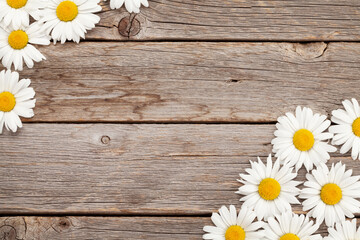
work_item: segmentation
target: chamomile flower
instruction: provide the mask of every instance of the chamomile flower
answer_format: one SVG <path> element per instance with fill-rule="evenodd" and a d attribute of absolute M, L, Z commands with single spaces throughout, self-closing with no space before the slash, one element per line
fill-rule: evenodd
<path fill-rule="evenodd" d="M 268 223 L 264 225 L 265 233 L 265 239 L 272 240 L 320 240 L 323 238 L 319 234 L 315 235 L 313 234 L 318 230 L 319 226 L 312 221 L 310 221 L 308 217 L 304 215 L 298 215 L 288 211 L 281 214 L 282 215 L 277 215 L 268 219 Z"/>
<path fill-rule="evenodd" d="M 45 23 L 44 28 L 48 35 L 49 33 L 56 44 L 56 41 L 61 41 L 62 45 L 66 40 L 73 41 L 79 43 L 81 38 L 85 39 L 85 33 L 95 27 L 95 25 L 100 21 L 100 17 L 94 14 L 102 10 L 101 6 L 97 4 L 101 1 L 99 0 L 47 0 L 45 8 L 43 12 L 43 16 L 40 21 Z"/>
<path fill-rule="evenodd" d="M 25 27 L 29 25 L 29 16 L 33 17 L 36 20 L 38 20 L 40 16 L 40 9 L 42 8 L 42 4 L 40 0 L 0 0 L 0 20 L 6 27 L 10 26 L 15 29 L 22 27 Z"/>
<path fill-rule="evenodd" d="M 149 0 L 110 0 L 110 8 L 113 9 L 120 9 L 124 4 L 126 8 L 129 13 L 139 13 L 141 5 L 148 7 L 149 6 L 148 1 Z"/>
<path fill-rule="evenodd" d="M 332 116 L 331 120 L 338 125 L 332 126 L 329 129 L 330 132 L 335 133 L 331 144 L 338 145 L 342 145 L 342 146 L 339 152 L 343 154 L 347 152 L 352 148 L 351 155 L 354 160 L 360 159 L 360 109 L 359 104 L 357 100 L 353 98 L 351 102 L 348 100 L 343 101 L 342 103 L 345 109 L 346 110 L 340 109 L 332 111 Z"/>
<path fill-rule="evenodd" d="M 33 46 L 33 44 L 40 45 L 50 45 L 50 39 L 41 29 L 41 24 L 34 23 L 27 27 L 22 27 L 18 29 L 15 29 L 11 27 L 5 28 L 0 28 L 0 59 L 2 59 L 2 63 L 6 68 L 10 69 L 13 64 L 15 69 L 16 70 L 23 71 L 23 63 L 24 61 L 28 68 L 33 68 L 34 62 L 39 62 L 46 58 Z"/>
<path fill-rule="evenodd" d="M 7 130 L 11 130 L 12 132 L 16 132 L 18 128 L 22 128 L 22 123 L 19 116 L 27 118 L 30 118 L 34 116 L 33 107 L 34 109 L 36 100 L 34 99 L 35 93 L 33 89 L 29 87 L 30 83 L 31 83 L 30 79 L 21 79 L 19 82 L 19 74 L 16 72 L 6 71 L 4 70 L 0 72 L 0 132 L 1 134 L 4 126 Z"/>
<path fill-rule="evenodd" d="M 240 210 L 238 215 L 236 209 L 232 204 L 229 209 L 224 206 L 220 208 L 219 213 L 213 213 L 211 219 L 215 226 L 206 226 L 202 229 L 207 233 L 203 235 L 203 239 L 220 240 L 256 240 L 264 238 L 264 231 L 259 229 L 263 228 L 264 223 L 261 221 L 254 222 L 256 215 L 252 210 L 244 206 Z"/>
<path fill-rule="evenodd" d="M 330 158 L 329 152 L 335 152 L 336 148 L 324 142 L 332 138 L 332 134 L 328 132 L 324 132 L 330 125 L 331 123 L 325 115 L 314 114 L 310 108 L 305 108 L 297 107 L 295 117 L 293 113 L 286 113 L 286 116 L 279 117 L 276 125 L 277 129 L 274 134 L 275 134 L 276 138 L 272 140 L 273 148 L 273 152 L 275 152 L 277 157 L 285 164 L 290 164 L 290 166 L 296 166 L 296 172 L 300 169 L 303 164 L 309 172 L 313 167 L 313 165 L 317 166 L 321 163 L 326 163 Z"/>
<path fill-rule="evenodd" d="M 271 155 L 267 158 L 267 165 L 264 165 L 260 158 L 258 158 L 258 162 L 254 162 L 250 161 L 252 167 L 244 170 L 249 174 L 240 174 L 241 180 L 237 180 L 243 184 L 236 193 L 246 195 L 239 200 L 244 202 L 244 206 L 254 209 L 259 220 L 265 219 L 266 220 L 270 217 L 285 211 L 291 211 L 291 204 L 300 204 L 296 197 L 300 191 L 297 187 L 301 182 L 292 180 L 298 175 L 294 173 L 292 168 L 287 165 L 280 167 L 280 161 L 276 160 L 273 166 Z"/>
<path fill-rule="evenodd" d="M 305 199 L 302 204 L 304 212 L 310 210 L 309 216 L 315 218 L 320 225 L 325 220 L 326 226 L 332 226 L 337 222 L 345 221 L 345 217 L 353 218 L 355 213 L 360 212 L 360 202 L 354 198 L 360 198 L 360 181 L 359 183 L 360 176 L 352 176 L 352 170 L 345 171 L 345 166 L 340 162 L 335 165 L 333 164 L 329 172 L 328 167 L 324 164 L 313 170 L 311 174 L 306 175 L 307 180 L 304 184 L 305 188 L 301 190 L 300 198 Z"/>
<path fill-rule="evenodd" d="M 336 223 L 336 228 L 328 228 L 329 236 L 324 238 L 324 240 L 355 240 L 360 239 L 360 227 L 357 229 L 356 219 L 354 219 L 350 222 L 351 221 L 344 221 L 340 223 Z"/>

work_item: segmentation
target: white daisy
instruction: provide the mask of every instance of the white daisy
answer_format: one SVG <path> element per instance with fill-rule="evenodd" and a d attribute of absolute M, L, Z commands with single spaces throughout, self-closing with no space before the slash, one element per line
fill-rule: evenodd
<path fill-rule="evenodd" d="M 2 133 L 3 127 L 5 124 L 5 128 L 14 132 L 16 132 L 18 127 L 20 128 L 22 127 L 22 123 L 19 116 L 27 118 L 30 118 L 34 116 L 33 107 L 34 109 L 36 100 L 34 99 L 35 93 L 33 89 L 29 87 L 30 83 L 31 83 L 30 79 L 21 79 L 19 82 L 19 74 L 16 72 L 6 71 L 4 70 L 0 72 L 0 133 Z"/>
<path fill-rule="evenodd" d="M 240 210 L 239 214 L 237 214 L 236 209 L 233 205 L 230 205 L 230 210 L 224 206 L 220 208 L 219 213 L 213 213 L 211 219 L 215 226 L 206 226 L 202 229 L 207 233 L 203 235 L 203 239 L 220 240 L 256 240 L 264 238 L 264 231 L 259 229 L 263 228 L 264 223 L 261 221 L 253 222 L 257 215 L 253 211 L 244 206 Z"/>
<path fill-rule="evenodd" d="M 94 14 L 102 10 L 101 6 L 97 4 L 101 1 L 99 0 L 47 0 L 45 8 L 43 12 L 43 16 L 40 21 L 45 23 L 44 28 L 48 34 L 50 34 L 55 43 L 60 40 L 63 44 L 67 40 L 72 41 L 79 43 L 81 38 L 85 39 L 85 33 L 95 27 L 95 25 L 100 21 L 100 17 Z"/>
<path fill-rule="evenodd" d="M 250 175 L 240 174 L 241 180 L 237 180 L 243 184 L 236 193 L 246 195 L 239 200 L 244 201 L 243 205 L 254 209 L 259 220 L 266 219 L 287 210 L 291 211 L 291 204 L 300 204 L 296 197 L 300 191 L 297 187 L 301 182 L 293 181 L 297 174 L 292 172 L 293 168 L 291 168 L 287 165 L 280 167 L 280 161 L 276 160 L 273 167 L 271 155 L 268 156 L 266 167 L 259 157 L 257 162 L 250 161 L 252 167 L 244 170 Z"/>
<path fill-rule="evenodd" d="M 276 125 L 277 129 L 274 134 L 276 138 L 272 140 L 273 150 L 276 154 L 275 156 L 279 158 L 285 164 L 290 164 L 290 166 L 296 166 L 296 172 L 300 169 L 303 164 L 308 171 L 312 170 L 314 163 L 317 167 L 321 163 L 325 163 L 330 159 L 329 152 L 335 152 L 336 148 L 324 142 L 332 138 L 332 134 L 328 132 L 324 132 L 330 125 L 331 123 L 325 115 L 314 114 L 310 108 L 302 108 L 298 106 L 296 109 L 296 116 L 292 113 L 286 113 L 286 116 L 279 117 Z"/>
<path fill-rule="evenodd" d="M 15 29 L 17 29 L 21 27 L 25 27 L 29 25 L 29 16 L 33 17 L 36 20 L 38 20 L 40 16 L 40 9 L 43 3 L 39 0 L 0 0 L 0 20 L 6 27 L 10 26 Z"/>
<path fill-rule="evenodd" d="M 359 183 L 360 176 L 352 176 L 352 170 L 345 171 L 345 166 L 340 162 L 335 165 L 332 165 L 330 172 L 328 167 L 324 164 L 313 170 L 311 174 L 306 175 L 307 180 L 304 184 L 305 188 L 301 190 L 300 198 L 306 199 L 303 203 L 303 210 L 306 211 L 311 210 L 308 216 L 316 218 L 318 223 L 321 224 L 325 220 L 326 226 L 332 226 L 337 222 L 345 221 L 345 217 L 353 218 L 355 213 L 360 212 L 360 202 L 354 198 L 360 198 L 360 181 Z"/>
<path fill-rule="evenodd" d="M 324 238 L 324 240 L 356 240 L 360 239 L 360 227 L 357 229 L 356 219 L 354 219 L 350 222 L 351 221 L 344 221 L 340 223 L 336 223 L 336 229 L 332 228 L 328 228 L 329 236 Z"/>
<path fill-rule="evenodd" d="M 124 3 L 126 8 L 129 13 L 139 13 L 140 11 L 141 4 L 146 7 L 149 7 L 148 0 L 110 0 L 110 5 L 111 9 L 118 9 L 120 8 L 124 5 Z"/>
<path fill-rule="evenodd" d="M 330 132 L 334 133 L 334 138 L 333 136 L 332 144 L 337 145 L 342 145 L 341 150 L 340 148 L 340 153 L 344 154 L 352 148 L 351 155 L 353 159 L 360 159 L 360 109 L 359 104 L 357 100 L 353 98 L 351 103 L 348 99 L 342 102 L 345 109 L 346 110 L 340 109 L 332 111 L 332 116 L 331 120 L 338 125 L 332 126 L 329 129 Z"/>
<path fill-rule="evenodd" d="M 312 223 L 314 221 L 310 221 L 308 217 L 304 215 L 298 215 L 288 211 L 280 215 L 276 215 L 276 217 L 270 217 L 268 220 L 268 224 L 265 224 L 264 228 L 265 230 L 265 239 L 272 240 L 320 240 L 322 239 L 321 235 L 317 234 L 318 235 L 313 235 L 318 229 L 320 225 Z"/>
<path fill-rule="evenodd" d="M 34 23 L 27 27 L 22 27 L 18 29 L 15 29 L 11 27 L 5 28 L 0 28 L 0 58 L 2 59 L 2 63 L 6 68 L 10 69 L 13 64 L 15 69 L 16 70 L 23 71 L 23 61 L 29 68 L 33 68 L 34 62 L 39 62 L 46 58 L 33 46 L 33 44 L 42 45 L 50 45 L 50 39 L 41 29 L 41 24 Z"/>

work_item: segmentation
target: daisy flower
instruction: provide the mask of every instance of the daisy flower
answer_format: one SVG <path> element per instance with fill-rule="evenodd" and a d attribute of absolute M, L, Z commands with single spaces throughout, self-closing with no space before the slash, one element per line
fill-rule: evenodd
<path fill-rule="evenodd" d="M 148 0 L 110 0 L 110 8 L 113 9 L 120 9 L 124 4 L 126 8 L 129 13 L 139 13 L 140 11 L 141 4 L 146 7 L 149 7 Z"/>
<path fill-rule="evenodd" d="M 203 239 L 220 240 L 256 240 L 264 238 L 264 231 L 259 229 L 263 228 L 264 223 L 261 221 L 254 222 L 256 215 L 252 210 L 244 206 L 243 206 L 240 211 L 237 215 L 236 209 L 232 204 L 229 209 L 224 206 L 220 208 L 219 213 L 213 213 L 211 219 L 215 226 L 206 226 L 202 229 L 207 233 L 203 235 Z"/>
<path fill-rule="evenodd" d="M 4 70 L 0 72 L 0 133 L 2 133 L 3 128 L 4 124 L 7 130 L 11 130 L 12 132 L 16 132 L 18 127 L 20 128 L 22 127 L 22 123 L 19 116 L 27 118 L 30 118 L 34 116 L 33 107 L 34 109 L 36 100 L 34 99 L 35 93 L 33 89 L 29 87 L 30 83 L 31 83 L 30 79 L 23 79 L 19 81 L 19 74 L 16 72 L 6 71 Z"/>
<path fill-rule="evenodd" d="M 340 223 L 336 223 L 336 229 L 332 228 L 328 228 L 329 236 L 324 238 L 324 240 L 353 240 L 360 239 L 360 227 L 357 229 L 356 219 L 354 219 L 350 222 L 351 221 L 344 221 Z"/>
<path fill-rule="evenodd" d="M 51 36 L 55 43 L 60 40 L 62 44 L 67 40 L 79 43 L 81 38 L 85 39 L 85 33 L 95 27 L 95 25 L 100 21 L 100 17 L 94 14 L 102 10 L 101 6 L 97 4 L 101 1 L 99 0 L 47 0 L 45 9 L 43 11 L 43 16 L 40 21 L 45 23 L 43 28 L 49 35 L 51 32 Z"/>
<path fill-rule="evenodd" d="M 286 116 L 279 117 L 276 125 L 277 129 L 274 134 L 276 138 L 272 140 L 273 147 L 273 151 L 280 160 L 285 164 L 290 164 L 290 166 L 296 166 L 296 172 L 300 169 L 303 164 L 308 172 L 313 168 L 313 164 L 317 166 L 321 163 L 325 163 L 330 159 L 329 152 L 335 152 L 336 148 L 324 142 L 332 138 L 332 134 L 328 132 L 324 132 L 330 125 L 331 123 L 325 115 L 314 114 L 310 108 L 302 108 L 298 106 L 296 109 L 296 116 L 292 113 L 286 113 Z"/>
<path fill-rule="evenodd" d="M 260 158 L 258 158 L 258 162 L 254 162 L 250 161 L 252 167 L 244 170 L 249 174 L 240 174 L 241 180 L 237 180 L 243 184 L 236 193 L 246 195 L 239 200 L 244 201 L 243 205 L 254 209 L 259 220 L 265 219 L 266 220 L 270 217 L 285 211 L 287 210 L 291 211 L 291 204 L 300 204 L 296 197 L 301 192 L 297 187 L 301 182 L 292 180 L 298 175 L 292 172 L 293 168 L 291 168 L 287 165 L 280 167 L 280 161 L 276 160 L 273 166 L 271 155 L 267 159 L 267 165 L 264 165 Z"/>
<path fill-rule="evenodd" d="M 24 61 L 28 68 L 33 68 L 34 62 L 39 62 L 46 58 L 33 46 L 33 44 L 42 45 L 49 45 L 50 43 L 49 37 L 41 30 L 41 25 L 37 23 L 34 23 L 27 27 L 22 27 L 18 29 L 15 29 L 11 27 L 7 28 L 0 28 L 0 58 L 2 59 L 2 63 L 6 68 L 10 69 L 13 64 L 15 69 L 16 70 L 23 71 L 23 63 Z"/>
<path fill-rule="evenodd" d="M 288 211 L 281 214 L 282 215 L 277 215 L 268 219 L 268 223 L 264 225 L 265 233 L 265 239 L 274 240 L 320 240 L 323 238 L 319 235 L 313 235 L 318 229 L 320 225 L 312 223 L 314 221 L 310 221 L 308 217 L 304 215 L 298 215 Z"/>
<path fill-rule="evenodd" d="M 35 20 L 39 20 L 40 15 L 39 15 L 42 4 L 40 0 L 0 0 L 0 20 L 6 27 L 10 26 L 15 29 L 19 28 L 22 26 L 29 26 L 29 16 L 32 16 Z"/>
<path fill-rule="evenodd" d="M 346 110 L 340 109 L 332 111 L 332 116 L 331 120 L 338 125 L 332 126 L 329 129 L 330 132 L 335 133 L 331 144 L 338 145 L 342 145 L 342 146 L 339 152 L 343 154 L 347 152 L 352 148 L 351 155 L 354 160 L 360 159 L 360 109 L 359 104 L 357 100 L 353 98 L 352 101 L 346 100 L 342 102 L 345 109 Z"/>
<path fill-rule="evenodd" d="M 324 164 L 306 175 L 307 180 L 304 184 L 305 188 L 301 190 L 300 198 L 306 199 L 303 203 L 303 210 L 306 211 L 311 210 L 308 215 L 315 218 L 320 225 L 325 220 L 326 226 L 332 226 L 337 222 L 345 221 L 345 217 L 353 218 L 355 213 L 360 211 L 360 202 L 354 198 L 360 198 L 360 181 L 359 183 L 360 176 L 352 176 L 352 170 L 345 171 L 345 166 L 340 162 L 334 166 L 333 164 L 329 172 L 328 167 Z"/>

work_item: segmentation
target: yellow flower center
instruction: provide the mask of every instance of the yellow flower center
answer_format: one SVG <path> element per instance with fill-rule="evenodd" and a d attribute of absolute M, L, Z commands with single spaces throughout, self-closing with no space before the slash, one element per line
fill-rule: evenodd
<path fill-rule="evenodd" d="M 17 30 L 11 32 L 8 38 L 8 42 L 10 46 L 14 49 L 19 50 L 24 48 L 27 46 L 29 39 L 27 33 L 21 30 Z"/>
<path fill-rule="evenodd" d="M 56 12 L 57 16 L 61 21 L 68 22 L 73 20 L 77 17 L 78 13 L 78 8 L 76 4 L 74 2 L 70 1 L 62 1 L 58 6 Z"/>
<path fill-rule="evenodd" d="M 340 187 L 336 184 L 331 183 L 324 185 L 321 190 L 320 196 L 323 202 L 328 205 L 334 205 L 338 203 L 342 198 L 342 191 Z"/>
<path fill-rule="evenodd" d="M 356 119 L 355 119 L 352 125 L 352 130 L 355 135 L 359 137 L 360 137 L 360 117 Z"/>
<path fill-rule="evenodd" d="M 293 137 L 293 143 L 296 148 L 301 151 L 306 151 L 310 150 L 313 146 L 315 141 L 313 134 L 309 130 L 305 129 L 301 129 L 296 132 L 295 133 Z"/>
<path fill-rule="evenodd" d="M 15 97 L 12 93 L 8 92 L 4 92 L 0 93 L 0 111 L 5 112 L 9 112 L 14 109 L 15 105 L 16 105 L 16 101 Z"/>
<path fill-rule="evenodd" d="M 286 234 L 279 238 L 281 239 L 278 240 L 300 240 L 300 238 L 296 235 L 291 233 L 287 233 L 289 234 Z"/>
<path fill-rule="evenodd" d="M 233 225 L 228 228 L 225 234 L 225 240 L 245 240 L 245 232 L 243 228 L 239 226 L 235 225 Z"/>
<path fill-rule="evenodd" d="M 25 6 L 27 2 L 27 0 L 7 0 L 7 4 L 11 7 L 17 9 L 21 8 Z"/>
<path fill-rule="evenodd" d="M 267 179 L 263 179 L 259 185 L 258 190 L 259 195 L 265 200 L 273 200 L 277 198 L 280 194 L 281 188 L 280 184 L 275 179 L 271 178 L 265 178 Z"/>

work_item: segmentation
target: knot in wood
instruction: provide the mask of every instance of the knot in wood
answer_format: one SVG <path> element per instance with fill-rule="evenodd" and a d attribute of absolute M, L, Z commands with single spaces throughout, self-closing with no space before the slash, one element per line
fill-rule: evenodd
<path fill-rule="evenodd" d="M 62 218 L 60 219 L 58 224 L 60 228 L 65 229 L 66 229 L 70 228 L 70 224 L 71 225 L 69 220 L 66 218 Z"/>
<path fill-rule="evenodd" d="M 125 17 L 120 20 L 118 28 L 120 35 L 129 38 L 136 35 L 140 32 L 140 22 L 136 19 L 136 15 L 131 15 L 126 17 Z"/>
<path fill-rule="evenodd" d="M 101 141 L 102 143 L 107 145 L 108 144 L 109 144 L 111 139 L 110 138 L 109 136 L 102 136 Z"/>
<path fill-rule="evenodd" d="M 300 56 L 305 59 L 313 59 L 322 57 L 325 53 L 328 47 L 328 44 L 323 42 L 316 42 L 312 43 L 294 43 L 293 46 L 295 52 Z"/>

